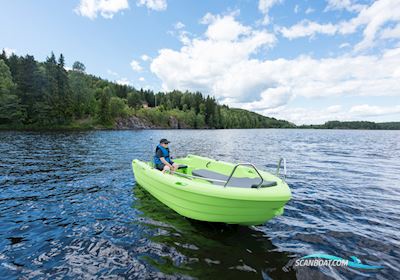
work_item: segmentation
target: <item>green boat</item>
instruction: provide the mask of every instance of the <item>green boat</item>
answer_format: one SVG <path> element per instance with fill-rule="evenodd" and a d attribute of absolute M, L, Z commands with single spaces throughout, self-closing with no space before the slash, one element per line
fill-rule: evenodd
<path fill-rule="evenodd" d="M 250 163 L 244 163 L 234 164 L 194 155 L 189 155 L 184 158 L 174 159 L 181 167 L 172 175 L 168 173 L 164 174 L 160 171 L 154 168 L 152 163 L 144 162 L 136 159 L 132 161 L 133 170 L 136 182 L 161 202 L 181 215 L 192 219 L 211 222 L 221 222 L 230 224 L 251 225 L 257 225 L 262 224 L 276 216 L 283 214 L 284 206 L 291 198 L 291 192 L 287 184 L 279 176 L 279 170 L 282 160 L 279 161 L 276 175 L 258 169 Z M 283 161 L 285 173 L 286 169 L 285 161 Z"/>

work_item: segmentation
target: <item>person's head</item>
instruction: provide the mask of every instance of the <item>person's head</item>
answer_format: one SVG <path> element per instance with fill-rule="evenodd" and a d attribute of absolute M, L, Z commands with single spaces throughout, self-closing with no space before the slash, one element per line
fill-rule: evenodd
<path fill-rule="evenodd" d="M 164 147 L 165 148 L 167 148 L 169 143 L 171 142 L 164 138 L 160 140 L 160 145 Z"/>

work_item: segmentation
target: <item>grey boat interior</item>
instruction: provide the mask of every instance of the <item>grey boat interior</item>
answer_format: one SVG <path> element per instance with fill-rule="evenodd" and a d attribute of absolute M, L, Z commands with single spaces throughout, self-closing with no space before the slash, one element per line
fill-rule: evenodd
<path fill-rule="evenodd" d="M 216 185 L 225 185 L 225 182 L 229 179 L 229 183 L 226 185 L 230 187 L 251 188 L 259 188 L 276 186 L 277 182 L 273 181 L 269 181 L 261 180 L 261 178 L 255 178 L 235 177 L 231 177 L 230 180 L 229 176 L 216 172 L 204 169 L 197 169 L 192 171 L 192 175 L 203 178 L 208 181 Z"/>

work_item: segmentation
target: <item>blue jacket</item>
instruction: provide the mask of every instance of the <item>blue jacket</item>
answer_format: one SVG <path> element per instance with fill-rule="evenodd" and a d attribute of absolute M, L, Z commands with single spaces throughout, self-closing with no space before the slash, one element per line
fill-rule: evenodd
<path fill-rule="evenodd" d="M 162 145 L 157 145 L 158 148 L 162 151 L 164 159 L 169 163 L 172 164 L 172 162 L 169 156 L 169 149 L 167 149 L 161 146 Z M 157 155 L 156 153 L 154 156 L 154 163 L 155 165 L 159 164 L 163 164 L 162 163 L 160 159 Z M 156 147 L 156 151 L 157 153 L 157 149 Z"/>

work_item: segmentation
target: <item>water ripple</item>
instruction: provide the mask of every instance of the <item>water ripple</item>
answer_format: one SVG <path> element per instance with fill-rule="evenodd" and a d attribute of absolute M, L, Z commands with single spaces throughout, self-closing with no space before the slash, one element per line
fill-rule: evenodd
<path fill-rule="evenodd" d="M 46 279 L 50 278 L 153 279 L 188 279 L 192 278 L 209 279 L 295 279 L 325 278 L 332 279 L 363 279 L 367 277 L 381 279 L 395 279 L 400 273 L 400 161 L 400 133 L 396 131 L 259 130 L 186 130 L 63 132 L 0 132 L 0 278 L 24 278 Z M 176 157 L 192 153 L 233 162 L 250 161 L 263 168 L 274 171 L 279 156 L 287 157 L 289 175 L 287 180 L 293 192 L 293 198 L 288 204 L 283 215 L 261 226 L 245 227 L 198 222 L 182 217 L 160 203 L 134 183 L 131 167 L 132 158 L 150 160 L 156 140 L 164 137 L 173 140 L 172 149 Z M 384 269 L 377 271 L 364 271 L 347 268 L 318 268 L 292 267 L 295 259 L 309 253 L 327 253 L 347 258 L 353 255 L 370 264 L 384 265 Z"/>

